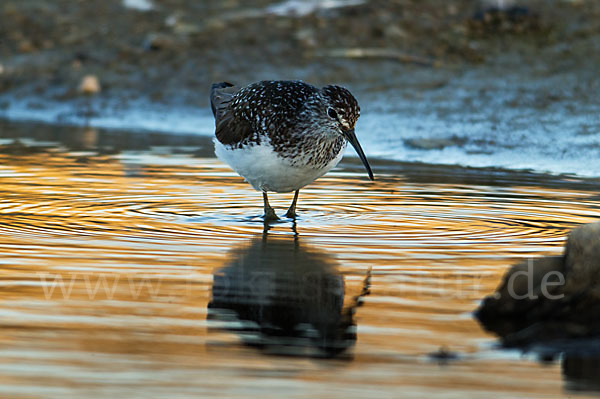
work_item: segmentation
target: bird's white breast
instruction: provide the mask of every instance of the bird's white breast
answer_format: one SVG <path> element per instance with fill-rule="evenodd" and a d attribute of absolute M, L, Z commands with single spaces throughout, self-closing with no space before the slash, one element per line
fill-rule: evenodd
<path fill-rule="evenodd" d="M 241 148 L 233 148 L 222 144 L 215 139 L 215 152 L 218 158 L 229 165 L 239 174 L 243 177 L 258 191 L 291 192 L 299 189 L 312 182 L 337 165 L 342 158 L 346 144 L 342 147 L 338 154 L 326 166 L 318 167 L 295 157 L 293 165 L 290 159 L 279 156 L 270 144 L 265 141 L 258 145 L 245 146 Z"/>

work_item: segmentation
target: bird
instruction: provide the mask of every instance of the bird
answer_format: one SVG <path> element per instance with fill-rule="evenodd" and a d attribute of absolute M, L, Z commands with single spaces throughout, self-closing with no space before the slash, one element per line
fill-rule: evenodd
<path fill-rule="evenodd" d="M 342 157 L 348 142 L 354 147 L 368 174 L 370 180 L 374 180 L 373 172 L 355 134 L 355 126 L 360 114 L 360 108 L 356 99 L 347 89 L 336 85 L 329 85 L 319 88 L 299 80 L 272 80 L 255 82 L 242 88 L 227 82 L 214 83 L 211 88 L 210 101 L 215 121 L 215 155 L 245 179 L 256 190 L 263 193 L 265 222 L 279 219 L 268 200 L 268 192 L 294 192 L 293 202 L 284 216 L 296 220 L 296 206 L 300 189 L 323 175 L 338 164 Z"/>

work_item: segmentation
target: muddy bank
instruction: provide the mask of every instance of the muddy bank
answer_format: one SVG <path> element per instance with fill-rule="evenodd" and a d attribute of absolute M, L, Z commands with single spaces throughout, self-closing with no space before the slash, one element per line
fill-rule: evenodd
<path fill-rule="evenodd" d="M 307 1 L 190 3 L 178 1 L 112 0 L 99 5 L 85 2 L 44 2 L 32 0 L 2 3 L 0 36 L 6 38 L 0 50 L 0 118 L 115 129 L 213 136 L 214 122 L 206 100 L 211 82 L 225 80 L 241 84 L 262 79 L 301 79 L 317 84 L 339 83 L 349 88 L 359 100 L 362 110 L 357 133 L 370 159 L 510 169 L 591 177 L 600 177 L 600 118 L 596 108 L 600 100 L 600 82 L 597 78 L 597 67 L 600 63 L 600 5 L 592 1 L 543 0 L 520 3 L 500 11 L 473 1 L 410 1 L 344 0 L 321 3 Z"/>
<path fill-rule="evenodd" d="M 99 80 L 102 98 L 118 98 L 123 101 L 143 97 L 155 102 L 206 106 L 206 92 L 211 82 L 225 79 L 244 82 L 267 78 L 299 78 L 316 82 L 354 82 L 387 88 L 417 81 L 427 88 L 432 84 L 430 75 L 420 76 L 410 72 L 423 68 L 459 70 L 477 64 L 495 66 L 499 59 L 517 69 L 533 63 L 585 69 L 593 57 L 590 40 L 600 34 L 600 6 L 594 1 L 542 0 L 527 2 L 527 7 L 509 14 L 485 13 L 487 9 L 473 1 L 457 0 L 440 5 L 440 1 L 371 1 L 333 2 L 337 7 L 316 7 L 317 3 L 258 1 L 188 2 L 168 0 L 158 2 L 109 0 L 103 2 L 22 0 L 4 2 L 0 8 L 0 36 L 4 38 L 0 51 L 0 93 L 68 101 L 82 96 L 77 90 L 84 76 L 93 74 Z"/>

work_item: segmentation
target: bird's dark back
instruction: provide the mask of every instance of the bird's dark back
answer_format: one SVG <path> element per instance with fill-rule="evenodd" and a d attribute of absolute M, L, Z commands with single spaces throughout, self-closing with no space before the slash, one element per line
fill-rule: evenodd
<path fill-rule="evenodd" d="M 224 83 L 213 85 L 213 91 L 211 95 L 211 103 L 216 120 L 216 137 L 222 144 L 231 145 L 243 145 L 251 142 L 260 143 L 260 133 L 265 133 L 271 136 L 284 134 L 291 131 L 298 125 L 301 114 L 307 107 L 316 106 L 319 99 L 319 89 L 309 84 L 299 81 L 262 81 L 245 86 L 223 102 L 212 100 L 225 90 L 230 91 L 231 87 Z"/>

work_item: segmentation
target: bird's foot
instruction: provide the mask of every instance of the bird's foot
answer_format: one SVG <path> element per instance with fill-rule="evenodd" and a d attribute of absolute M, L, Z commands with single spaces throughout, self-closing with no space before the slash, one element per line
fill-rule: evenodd
<path fill-rule="evenodd" d="M 297 215 L 295 211 L 296 210 L 289 209 L 285 215 L 285 217 L 296 220 Z"/>
<path fill-rule="evenodd" d="M 265 208 L 265 213 L 263 216 L 263 220 L 266 222 L 275 221 L 279 220 L 279 218 L 276 214 L 273 208 L 267 208 L 266 210 Z"/>
<path fill-rule="evenodd" d="M 298 199 L 299 191 L 300 190 L 296 190 L 294 196 L 292 203 L 288 209 L 286 214 L 284 215 L 288 218 L 295 220 L 297 216 L 296 211 L 296 204 Z"/>

